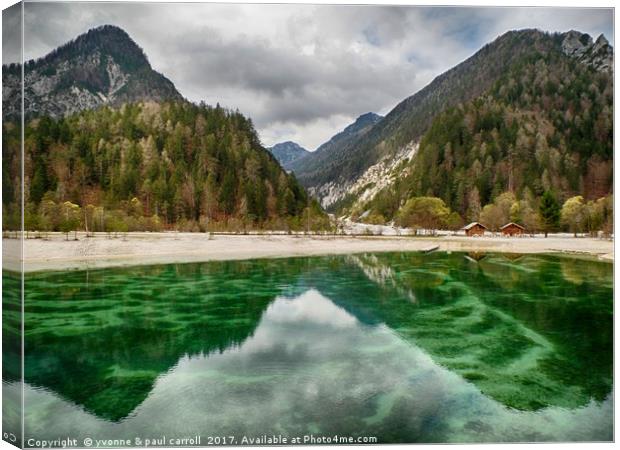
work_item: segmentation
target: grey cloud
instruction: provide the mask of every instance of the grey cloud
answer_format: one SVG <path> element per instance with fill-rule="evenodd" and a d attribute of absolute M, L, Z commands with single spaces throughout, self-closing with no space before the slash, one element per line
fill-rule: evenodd
<path fill-rule="evenodd" d="M 269 107 L 255 117 L 255 123 L 265 125 L 286 120 L 301 124 L 329 115 L 340 114 L 354 115 L 369 110 L 375 110 L 411 91 L 411 85 L 417 76 L 412 65 L 379 65 L 349 52 L 342 53 L 339 48 L 334 54 L 303 55 L 296 46 L 278 47 L 264 40 L 242 39 L 225 40 L 218 31 L 211 28 L 203 28 L 199 33 L 182 42 L 168 41 L 164 46 L 166 53 L 177 55 L 168 71 L 179 86 L 188 85 L 197 86 L 196 93 L 234 87 L 247 94 L 260 97 Z M 175 66 L 184 69 L 175 71 Z"/>
<path fill-rule="evenodd" d="M 270 93 L 274 95 L 282 95 L 285 90 L 296 90 L 312 81 L 312 66 L 299 56 L 271 46 L 265 42 L 250 40 L 236 40 L 232 42 L 224 42 L 218 32 L 212 29 L 207 29 L 196 39 L 190 39 L 181 43 L 173 42 L 166 44 L 168 52 L 179 56 L 175 64 L 180 62 L 186 69 L 180 75 L 186 82 L 218 87 L 232 85 Z"/>

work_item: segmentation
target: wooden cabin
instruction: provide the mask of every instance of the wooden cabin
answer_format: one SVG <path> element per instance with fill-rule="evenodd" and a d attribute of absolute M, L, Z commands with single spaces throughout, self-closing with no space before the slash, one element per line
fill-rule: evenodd
<path fill-rule="evenodd" d="M 526 229 L 522 226 L 518 224 L 511 222 L 507 224 L 506 224 L 500 228 L 501 233 L 505 236 L 522 236 L 525 230 Z"/>
<path fill-rule="evenodd" d="M 488 229 L 483 225 L 477 222 L 473 222 L 469 224 L 462 228 L 467 236 L 483 236 L 485 231 Z"/>

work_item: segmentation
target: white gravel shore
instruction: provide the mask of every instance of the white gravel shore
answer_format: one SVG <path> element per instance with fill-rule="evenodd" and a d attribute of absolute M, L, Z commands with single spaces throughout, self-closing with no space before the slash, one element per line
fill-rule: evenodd
<path fill-rule="evenodd" d="M 104 233 L 88 238 L 84 233 L 78 233 L 78 240 L 65 240 L 64 234 L 52 233 L 45 239 L 24 239 L 24 271 L 77 269 L 132 265 L 193 262 L 215 260 L 231 260 L 377 252 L 406 251 L 424 251 L 436 247 L 441 251 L 466 251 L 520 253 L 569 253 L 579 255 L 588 255 L 604 260 L 613 261 L 614 248 L 612 240 L 581 237 L 575 238 L 570 235 L 557 235 L 514 238 L 498 237 L 471 237 L 448 235 L 432 237 L 391 236 L 316 236 L 267 234 L 261 235 L 211 235 L 203 233 L 129 233 L 125 236 L 111 237 Z M 20 240 L 4 238 L 3 243 L 3 268 L 18 271 Z"/>

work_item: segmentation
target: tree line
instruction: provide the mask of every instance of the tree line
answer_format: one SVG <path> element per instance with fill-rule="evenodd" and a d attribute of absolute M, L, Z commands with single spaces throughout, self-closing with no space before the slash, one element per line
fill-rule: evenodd
<path fill-rule="evenodd" d="M 609 236 L 613 231 L 613 197 L 609 195 L 595 200 L 586 201 L 581 195 L 568 198 L 562 205 L 551 191 L 546 191 L 540 198 L 531 197 L 518 199 L 513 193 L 507 192 L 502 193 L 491 203 L 486 205 L 478 211 L 473 221 L 480 222 L 492 232 L 498 232 L 503 225 L 512 222 L 522 225 L 527 233 L 545 233 L 567 231 L 574 233 L 587 233 L 595 237 L 600 230 Z M 452 211 L 440 197 L 412 197 L 396 212 L 394 225 L 420 230 L 458 230 L 466 224 L 457 211 Z M 353 219 L 372 224 L 384 224 L 386 219 L 375 214 L 358 215 L 354 212 Z"/>

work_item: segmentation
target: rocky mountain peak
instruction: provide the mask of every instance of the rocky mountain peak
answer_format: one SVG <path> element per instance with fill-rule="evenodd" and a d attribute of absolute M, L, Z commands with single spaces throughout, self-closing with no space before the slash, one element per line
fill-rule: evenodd
<path fill-rule="evenodd" d="M 113 25 L 104 25 L 99 27 L 92 29 L 85 33 L 51 53 L 51 57 L 57 56 L 61 56 L 66 53 L 76 53 L 86 57 L 94 52 L 114 58 L 124 68 L 130 70 L 142 66 L 150 66 L 147 56 L 144 52 L 123 29 Z"/>
<path fill-rule="evenodd" d="M 372 112 L 368 112 L 359 116 L 355 121 L 355 122 L 346 127 L 344 131 L 347 132 L 353 132 L 369 125 L 372 125 L 380 121 L 382 117 Z"/>
<path fill-rule="evenodd" d="M 603 34 L 601 34 L 594 43 L 592 47 L 592 54 L 609 54 L 613 58 L 613 49 Z"/>
<path fill-rule="evenodd" d="M 356 122 L 375 122 L 381 119 L 383 117 L 373 112 L 369 112 L 359 116 L 356 120 Z"/>
<path fill-rule="evenodd" d="M 268 149 L 285 169 L 289 169 L 290 164 L 308 155 L 310 152 L 293 141 L 287 141 L 276 144 L 272 147 Z"/>
<path fill-rule="evenodd" d="M 562 51 L 567 55 L 576 59 L 582 63 L 591 66 L 599 71 L 611 72 L 613 68 L 613 48 L 602 33 L 595 42 L 589 34 L 572 30 L 562 35 L 564 36 L 561 45 Z"/>
<path fill-rule="evenodd" d="M 285 141 L 281 143 L 279 143 L 274 145 L 274 148 L 279 147 L 277 148 L 288 147 L 296 148 L 300 148 L 302 147 L 298 144 L 292 141 Z"/>
<path fill-rule="evenodd" d="M 593 43 L 591 36 L 589 34 L 583 33 L 573 30 L 566 33 L 562 43 L 562 49 L 564 53 L 570 56 L 579 56 L 586 52 L 586 51 Z"/>
<path fill-rule="evenodd" d="M 153 70 L 143 50 L 123 29 L 113 25 L 104 25 L 90 30 L 39 59 L 27 61 L 24 65 L 24 112 L 26 116 L 47 115 L 54 117 L 59 117 L 107 104 L 113 106 L 134 101 L 158 101 L 183 98 L 170 80 Z M 19 115 L 21 107 L 18 95 L 14 95 L 21 87 L 21 64 L 3 65 L 3 107 L 6 117 Z"/>

